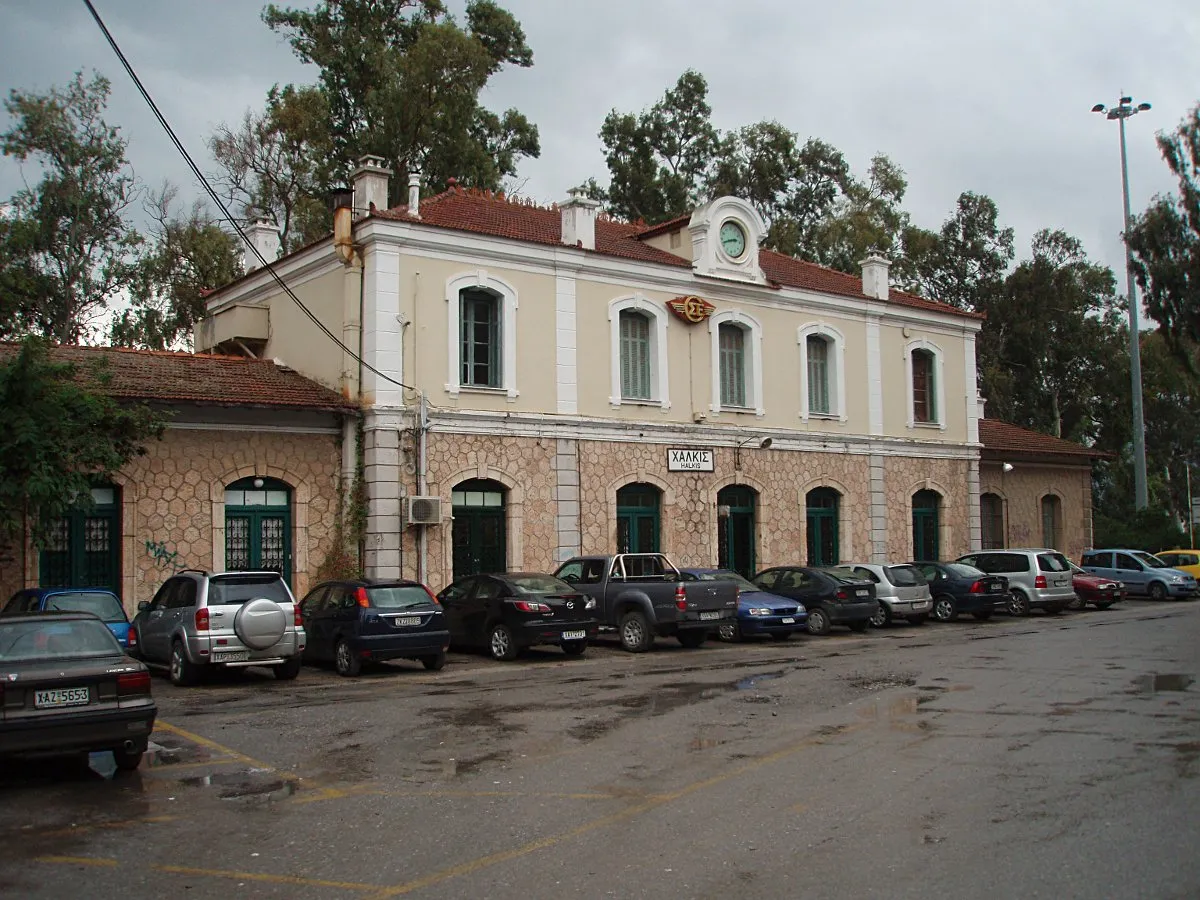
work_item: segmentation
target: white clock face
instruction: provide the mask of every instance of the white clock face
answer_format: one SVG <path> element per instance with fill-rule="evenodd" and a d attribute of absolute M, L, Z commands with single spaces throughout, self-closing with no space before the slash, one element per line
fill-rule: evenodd
<path fill-rule="evenodd" d="M 734 259 L 739 259 L 746 251 L 746 234 L 744 230 L 737 222 L 728 221 L 722 224 L 719 233 L 720 244 L 727 255 Z"/>

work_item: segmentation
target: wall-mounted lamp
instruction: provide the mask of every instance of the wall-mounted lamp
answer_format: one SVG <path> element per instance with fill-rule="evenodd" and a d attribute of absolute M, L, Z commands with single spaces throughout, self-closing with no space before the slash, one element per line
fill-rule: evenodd
<path fill-rule="evenodd" d="M 253 482 L 254 488 L 259 489 L 263 488 L 264 484 L 264 480 L 260 477 L 256 477 Z"/>
<path fill-rule="evenodd" d="M 1002 465 L 1002 472 L 1007 473 L 1013 471 L 1013 465 L 1005 461 Z"/>
<path fill-rule="evenodd" d="M 735 470 L 741 470 L 741 451 L 744 446 L 756 440 L 759 440 L 758 449 L 767 449 L 772 446 L 773 440 L 771 437 L 764 437 L 760 439 L 754 437 L 746 439 L 735 446 Z"/>

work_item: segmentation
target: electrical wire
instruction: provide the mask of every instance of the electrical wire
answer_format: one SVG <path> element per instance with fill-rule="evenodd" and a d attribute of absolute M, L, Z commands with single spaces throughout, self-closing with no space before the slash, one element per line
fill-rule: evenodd
<path fill-rule="evenodd" d="M 82 0 L 126 71 L 164 130 L 199 182 L 235 231 L 274 280 L 317 328 L 346 353 L 368 370 L 388 382 L 405 389 L 419 393 L 418 389 L 402 382 L 377 369 L 341 341 L 298 297 L 276 271 L 271 262 L 266 259 L 225 205 L 182 143 L 126 57 L 93 4 L 91 0 Z"/>

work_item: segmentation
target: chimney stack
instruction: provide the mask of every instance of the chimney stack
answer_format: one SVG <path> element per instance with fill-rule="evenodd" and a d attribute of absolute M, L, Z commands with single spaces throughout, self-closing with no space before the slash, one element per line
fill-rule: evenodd
<path fill-rule="evenodd" d="M 408 182 L 408 212 L 412 217 L 420 218 L 419 209 L 420 195 L 421 173 L 417 171 L 409 173 Z"/>
<path fill-rule="evenodd" d="M 890 261 L 876 251 L 872 250 L 867 257 L 861 261 L 862 271 L 862 290 L 865 295 L 882 300 L 887 300 L 889 296 L 889 275 Z"/>
<path fill-rule="evenodd" d="M 258 257 L 255 253 L 254 248 L 268 263 L 272 263 L 280 256 L 281 246 L 280 238 L 275 226 L 269 219 L 259 218 L 244 229 L 247 238 L 244 244 L 244 271 L 248 273 L 263 266 Z"/>
<path fill-rule="evenodd" d="M 578 246 L 592 251 L 596 248 L 595 233 L 595 221 L 599 202 L 587 197 L 583 188 L 576 188 L 569 191 L 569 198 L 559 204 L 562 218 L 561 237 L 562 243 L 569 246 Z"/>
<path fill-rule="evenodd" d="M 388 210 L 388 192 L 389 180 L 393 172 L 385 167 L 383 158 L 377 156 L 365 155 L 359 159 L 359 165 L 350 175 L 353 188 L 353 209 L 355 221 L 370 215 L 370 209 L 372 205 L 379 210 Z"/>

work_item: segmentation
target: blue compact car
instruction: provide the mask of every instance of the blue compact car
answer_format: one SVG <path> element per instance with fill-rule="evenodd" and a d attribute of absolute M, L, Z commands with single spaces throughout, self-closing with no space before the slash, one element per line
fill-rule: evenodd
<path fill-rule="evenodd" d="M 62 587 L 58 588 L 31 588 L 19 591 L 12 596 L 1 611 L 0 615 L 49 611 L 89 612 L 103 621 L 124 649 L 129 649 L 131 639 L 136 643 L 136 637 L 132 637 L 128 617 L 119 599 L 111 592 L 103 589 Z"/>
<path fill-rule="evenodd" d="M 735 642 L 747 637 L 766 635 L 777 641 L 783 641 L 806 628 L 807 612 L 804 606 L 796 600 L 779 596 L 765 591 L 731 570 L 712 568 L 685 568 L 680 570 L 685 580 L 719 580 L 736 582 L 738 589 L 738 602 L 736 618 L 734 624 L 722 625 L 718 630 L 718 635 L 723 640 Z"/>

